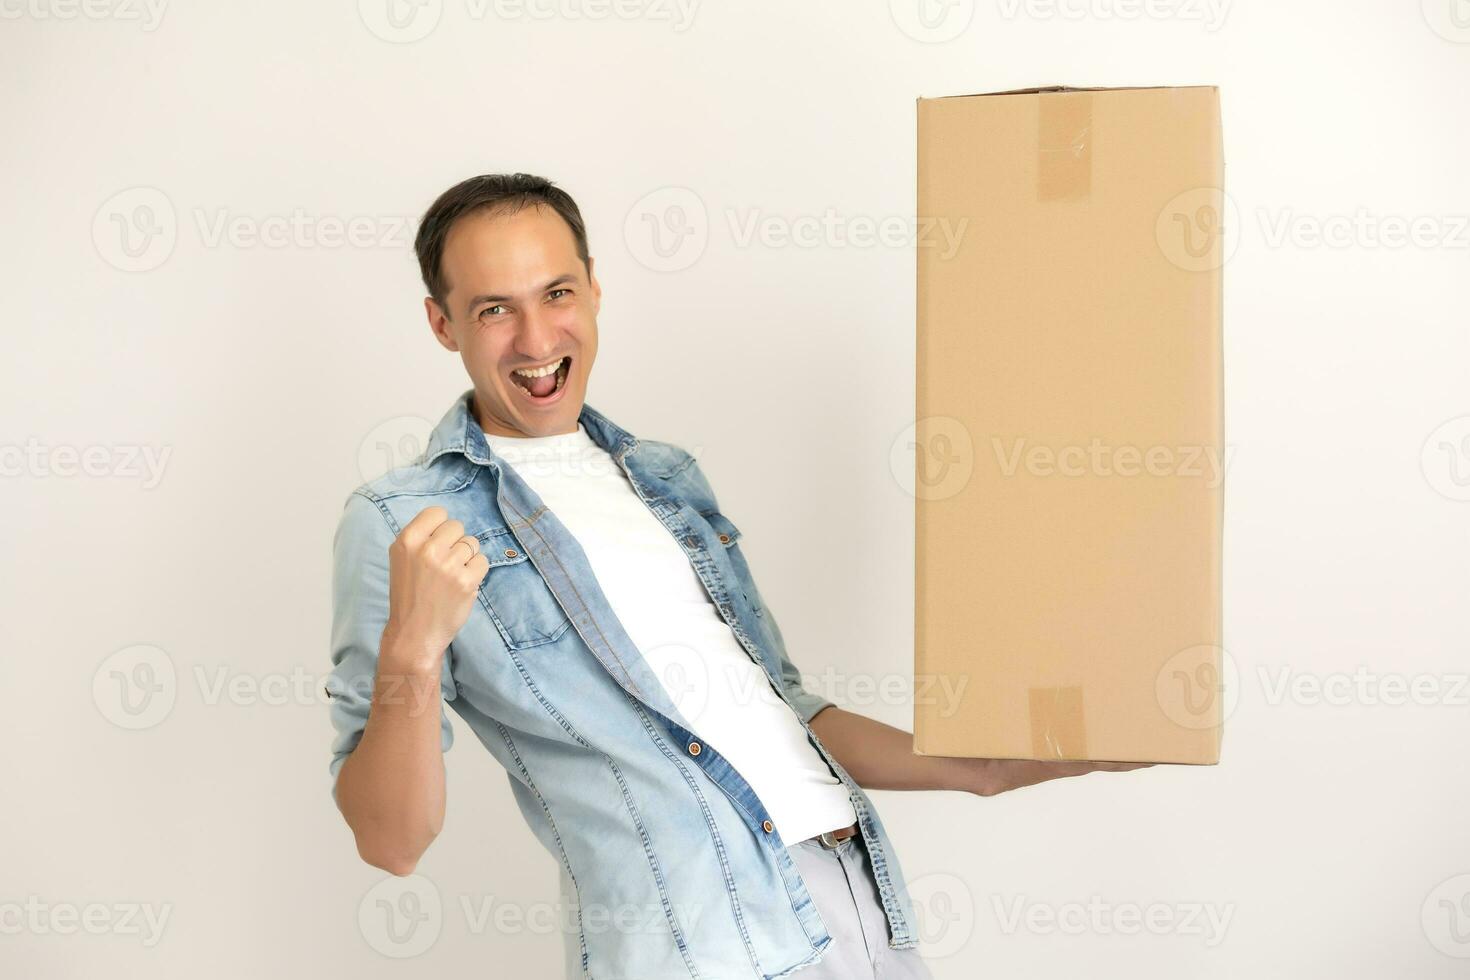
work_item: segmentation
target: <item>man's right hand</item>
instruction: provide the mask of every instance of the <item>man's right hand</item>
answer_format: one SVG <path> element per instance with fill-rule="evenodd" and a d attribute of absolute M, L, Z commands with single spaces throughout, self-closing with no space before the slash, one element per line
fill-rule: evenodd
<path fill-rule="evenodd" d="M 475 537 L 465 534 L 461 521 L 448 519 L 447 511 L 439 505 L 423 509 L 403 529 L 389 548 L 389 618 L 384 633 L 384 650 L 412 651 L 415 657 L 430 658 L 435 664 L 464 624 L 474 604 L 478 588 L 490 566 Z"/>

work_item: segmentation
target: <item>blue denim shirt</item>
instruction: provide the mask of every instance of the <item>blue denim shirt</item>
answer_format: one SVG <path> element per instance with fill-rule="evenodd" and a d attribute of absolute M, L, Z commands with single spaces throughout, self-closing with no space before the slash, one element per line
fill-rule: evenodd
<path fill-rule="evenodd" d="M 575 538 L 510 466 L 492 452 L 470 408 L 471 390 L 464 392 L 437 426 L 420 458 L 356 489 L 348 498 L 335 536 L 329 715 L 336 732 L 329 772 L 334 778 L 362 735 L 369 710 L 379 641 L 388 615 L 388 545 L 423 508 L 438 504 L 478 539 L 491 564 L 469 619 L 445 653 L 440 693 L 506 770 L 518 807 L 538 840 L 560 863 L 579 934 L 568 938 L 570 969 L 595 978 L 767 978 L 783 976 L 820 958 L 831 938 L 787 848 L 749 784 L 680 714 L 658 677 L 620 626 Z M 617 461 L 639 496 L 679 543 L 735 637 L 800 719 L 811 742 L 849 791 L 880 893 L 893 949 L 917 945 L 912 908 L 896 855 L 871 800 L 811 732 L 810 719 L 830 702 L 803 690 L 774 616 L 757 589 L 740 547 L 741 531 L 724 513 L 694 457 L 672 444 L 636 438 L 585 403 L 578 418 L 591 438 Z M 452 745 L 452 728 L 441 704 L 441 748 Z M 589 910 L 596 911 L 601 928 L 588 928 Z"/>

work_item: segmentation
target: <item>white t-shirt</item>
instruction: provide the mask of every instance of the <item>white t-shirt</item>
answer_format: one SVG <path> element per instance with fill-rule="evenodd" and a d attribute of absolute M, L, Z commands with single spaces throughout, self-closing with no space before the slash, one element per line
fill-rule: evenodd
<path fill-rule="evenodd" d="M 730 762 L 765 805 L 783 841 L 789 844 L 855 823 L 856 816 L 846 789 L 808 740 L 799 718 L 772 688 L 766 672 L 744 650 L 710 598 L 684 551 L 661 521 L 644 504 L 615 460 L 595 443 L 580 424 L 575 432 L 537 437 L 485 436 L 493 451 L 512 466 L 578 541 L 617 619 L 658 677 L 693 731 Z"/>

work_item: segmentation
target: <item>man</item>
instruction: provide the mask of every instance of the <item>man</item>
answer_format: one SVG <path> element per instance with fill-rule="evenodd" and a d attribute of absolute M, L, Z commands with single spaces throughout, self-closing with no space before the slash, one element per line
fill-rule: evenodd
<path fill-rule="evenodd" d="M 443 348 L 459 353 L 471 383 L 434 430 L 423 456 L 350 494 L 335 536 L 332 645 L 333 793 L 365 862 L 398 875 L 409 875 L 442 826 L 445 804 L 443 753 L 452 743 L 446 700 L 505 768 L 522 816 L 561 867 L 565 900 L 578 912 L 566 942 L 568 976 L 606 978 L 897 978 L 929 976 L 917 949 L 917 925 L 896 854 L 865 789 L 956 789 L 983 795 L 1110 766 L 918 757 L 908 735 L 807 693 L 741 550 L 740 535 L 693 457 L 675 445 L 636 437 L 583 401 L 598 348 L 599 286 L 579 209 L 567 194 L 544 179 L 518 174 L 474 177 L 445 192 L 426 213 L 416 239 L 430 329 Z"/>

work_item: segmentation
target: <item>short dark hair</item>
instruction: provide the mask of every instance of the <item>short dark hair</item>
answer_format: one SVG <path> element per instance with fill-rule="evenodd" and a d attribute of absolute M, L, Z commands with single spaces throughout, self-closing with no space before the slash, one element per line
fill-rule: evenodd
<path fill-rule="evenodd" d="M 584 223 L 578 207 L 570 195 L 546 178 L 524 173 L 481 175 L 464 180 L 442 193 L 423 216 L 415 240 L 415 249 L 423 281 L 430 295 L 439 306 L 447 311 L 446 300 L 449 287 L 442 270 L 442 257 L 451 227 L 460 217 L 486 210 L 514 213 L 529 205 L 548 206 L 564 219 L 572 231 L 578 256 L 590 271 L 588 247 Z"/>

